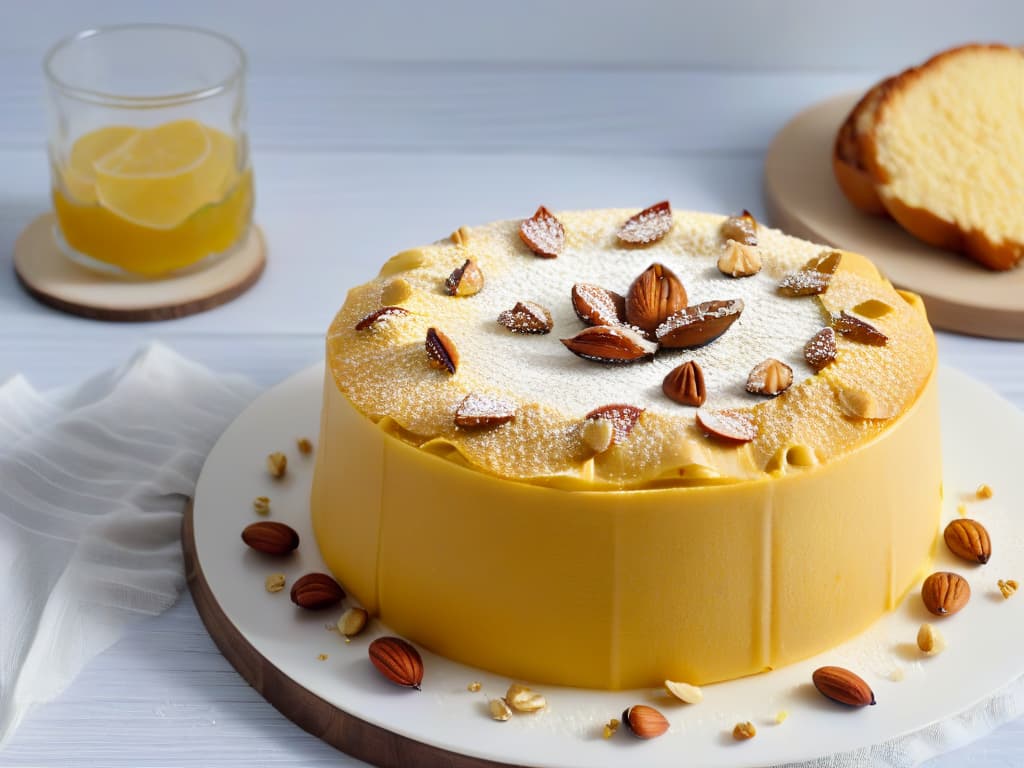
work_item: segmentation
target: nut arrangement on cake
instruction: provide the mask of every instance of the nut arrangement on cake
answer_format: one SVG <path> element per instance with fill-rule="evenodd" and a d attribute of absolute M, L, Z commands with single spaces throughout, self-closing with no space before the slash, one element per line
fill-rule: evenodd
<path fill-rule="evenodd" d="M 363 605 L 398 633 L 452 659 L 530 681 L 607 688 L 655 685 L 667 678 L 705 683 L 763 671 L 813 654 L 852 636 L 893 606 L 925 571 L 936 539 L 941 491 L 934 340 L 918 297 L 894 289 L 863 256 L 820 247 L 759 225 L 752 217 L 673 212 L 667 201 L 645 209 L 552 212 L 542 207 L 529 218 L 460 229 L 443 242 L 397 254 L 374 280 L 352 290 L 328 332 L 323 414 L 312 500 L 314 530 L 327 565 Z"/>

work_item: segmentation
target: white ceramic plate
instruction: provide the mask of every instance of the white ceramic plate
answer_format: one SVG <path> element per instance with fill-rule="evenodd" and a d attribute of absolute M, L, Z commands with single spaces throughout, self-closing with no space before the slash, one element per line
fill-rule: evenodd
<path fill-rule="evenodd" d="M 275 570 L 285 573 L 290 583 L 306 572 L 325 569 L 311 533 L 307 503 L 314 458 L 299 456 L 294 439 L 318 434 L 323 369 L 318 364 L 265 393 L 229 427 L 208 458 L 197 487 L 194 516 L 196 552 L 207 581 L 225 614 L 261 655 L 304 688 L 348 713 L 414 740 L 473 757 L 532 766 L 608 768 L 641 764 L 655 768 L 684 765 L 745 767 L 795 762 L 884 742 L 960 713 L 1024 674 L 1024 592 L 1005 601 L 996 586 L 998 578 L 1024 580 L 1024 472 L 1019 461 L 1024 415 L 984 386 L 949 368 L 940 370 L 945 491 L 944 522 L 956 517 L 960 502 L 991 531 L 994 553 L 987 566 L 973 566 L 953 558 L 940 543 L 936 569 L 957 570 L 969 579 L 974 594 L 968 606 L 957 616 L 939 620 L 925 611 L 916 592 L 864 634 L 819 656 L 767 674 L 706 687 L 703 704 L 684 705 L 655 690 L 612 692 L 537 686 L 549 701 L 548 711 L 497 723 L 487 717 L 486 698 L 503 695 L 510 680 L 423 652 L 426 671 L 422 693 L 388 685 L 368 662 L 366 649 L 373 637 L 388 633 L 377 621 L 350 643 L 326 629 L 352 601 L 335 610 L 307 613 L 290 604 L 287 590 L 273 595 L 264 590 L 264 577 Z M 271 497 L 273 519 L 287 522 L 298 531 L 303 542 L 295 556 L 282 561 L 248 550 L 240 540 L 241 529 L 256 519 L 251 500 L 260 494 Z M 810 684 L 811 672 L 826 663 L 857 670 L 875 690 L 877 706 L 852 711 L 823 699 Z M 622 731 L 609 741 L 601 738 L 602 725 L 634 702 L 655 705 L 671 720 L 671 730 L 660 738 L 642 743 Z M 914 644 L 918 626 L 928 620 L 939 627 L 949 646 L 942 654 L 925 659 Z M 273 481 L 265 471 L 265 456 L 276 449 L 288 452 L 290 468 L 284 482 Z M 758 727 L 755 739 L 737 744 L 730 734 L 735 723 L 750 720 Z M 996 491 L 992 500 L 978 501 L 973 491 L 982 482 Z M 471 680 L 483 683 L 480 693 L 466 690 Z M 781 709 L 789 713 L 782 725 L 774 720 Z"/>

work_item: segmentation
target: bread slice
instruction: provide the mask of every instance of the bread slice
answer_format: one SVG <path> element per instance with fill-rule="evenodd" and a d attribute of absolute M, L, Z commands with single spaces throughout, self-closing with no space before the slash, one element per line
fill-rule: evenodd
<path fill-rule="evenodd" d="M 834 144 L 832 162 L 834 175 L 841 190 L 850 203 L 863 212 L 887 217 L 888 213 L 877 192 L 874 179 L 865 166 L 863 145 L 865 135 L 872 129 L 876 110 L 890 84 L 897 78 L 893 77 L 884 80 L 873 87 L 857 102 L 840 127 Z"/>
<path fill-rule="evenodd" d="M 875 182 L 878 195 L 889 214 L 906 230 L 927 243 L 962 252 L 993 270 L 1011 269 L 1024 257 L 1024 50 L 998 45 L 969 45 L 947 51 L 897 77 L 880 97 L 870 129 L 860 134 L 863 162 Z"/>

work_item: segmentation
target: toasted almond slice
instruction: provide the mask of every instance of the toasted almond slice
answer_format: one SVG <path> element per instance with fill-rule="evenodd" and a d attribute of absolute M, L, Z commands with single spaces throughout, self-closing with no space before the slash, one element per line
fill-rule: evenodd
<path fill-rule="evenodd" d="M 836 336 L 834 328 L 828 327 L 817 332 L 807 343 L 804 348 L 804 358 L 817 373 L 835 361 L 837 353 Z"/>
<path fill-rule="evenodd" d="M 706 302 L 682 309 L 667 318 L 654 332 L 659 343 L 666 348 L 689 348 L 703 346 L 718 338 L 738 319 L 744 308 L 744 302 L 740 299 Z"/>
<path fill-rule="evenodd" d="M 611 422 L 614 432 L 611 442 L 611 446 L 620 443 L 627 439 L 641 416 L 645 409 L 626 404 L 609 404 L 597 408 L 588 413 L 585 418 L 589 420 L 607 420 Z"/>
<path fill-rule="evenodd" d="M 522 221 L 519 231 L 519 235 L 524 244 L 536 255 L 545 258 L 556 258 L 565 247 L 565 230 L 561 222 L 543 206 L 540 206 L 532 217 Z"/>
<path fill-rule="evenodd" d="M 728 217 L 721 226 L 721 234 L 724 240 L 732 240 L 745 245 L 754 246 L 758 244 L 757 232 L 758 226 L 755 217 L 745 208 L 741 215 Z"/>
<path fill-rule="evenodd" d="M 783 277 L 778 286 L 778 292 L 782 295 L 790 297 L 801 297 L 822 294 L 827 290 L 831 279 L 831 274 L 825 273 L 811 269 L 803 269 L 789 273 Z"/>
<path fill-rule="evenodd" d="M 682 701 L 689 704 L 696 704 L 702 702 L 703 698 L 703 691 L 698 687 L 682 682 L 676 682 L 665 679 L 664 684 L 667 691 L 672 695 Z"/>
<path fill-rule="evenodd" d="M 572 289 L 572 303 L 577 316 L 585 323 L 589 325 L 601 325 L 612 326 L 626 323 L 625 304 L 625 298 L 619 294 L 596 285 L 583 283 L 576 283 Z"/>
<path fill-rule="evenodd" d="M 889 337 L 865 319 L 850 313 L 843 311 L 832 315 L 832 325 L 834 329 L 845 337 L 860 343 L 876 346 L 883 346 L 887 344 Z"/>
<path fill-rule="evenodd" d="M 652 357 L 658 348 L 657 344 L 647 341 L 638 333 L 628 328 L 620 326 L 592 326 L 567 339 L 560 340 L 572 352 L 582 358 L 599 362 L 618 364 L 630 363 Z"/>
<path fill-rule="evenodd" d="M 707 408 L 699 408 L 696 413 L 696 420 L 699 427 L 709 436 L 731 443 L 745 443 L 757 438 L 757 428 L 752 416 L 749 412 L 730 409 L 724 409 L 715 411 Z"/>
<path fill-rule="evenodd" d="M 509 400 L 489 395 L 477 393 L 469 393 L 456 408 L 454 419 L 456 426 L 470 429 L 495 427 L 513 420 L 516 414 L 516 405 Z"/>
<path fill-rule="evenodd" d="M 426 333 L 425 347 L 429 363 L 432 367 L 444 370 L 453 375 L 457 370 L 459 359 L 457 350 L 451 339 L 439 329 L 431 326 Z"/>
<path fill-rule="evenodd" d="M 355 330 L 361 331 L 385 322 L 393 318 L 408 315 L 408 310 L 397 306 L 385 306 L 373 311 L 361 319 L 355 326 Z"/>
<path fill-rule="evenodd" d="M 445 282 L 446 291 L 451 296 L 471 296 L 477 294 L 484 287 L 484 276 L 477 263 L 474 259 L 468 258 L 448 276 Z"/>
<path fill-rule="evenodd" d="M 643 210 L 626 221 L 617 233 L 618 238 L 621 242 L 632 245 L 647 244 L 661 239 L 669 232 L 673 224 L 673 218 L 670 204 L 667 200 L 655 204 Z"/>
<path fill-rule="evenodd" d="M 550 332 L 553 326 L 551 313 L 543 306 L 534 302 L 518 302 L 513 308 L 502 312 L 498 315 L 497 322 L 514 333 L 533 334 L 546 334 Z"/>

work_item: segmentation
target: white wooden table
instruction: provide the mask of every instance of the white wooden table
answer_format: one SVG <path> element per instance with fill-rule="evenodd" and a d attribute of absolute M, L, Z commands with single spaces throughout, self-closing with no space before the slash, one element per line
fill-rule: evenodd
<path fill-rule="evenodd" d="M 217 369 L 241 372 L 268 386 L 320 358 L 322 333 L 348 288 L 370 277 L 384 258 L 405 247 L 438 239 L 463 224 L 526 214 L 542 202 L 553 207 L 641 206 L 668 196 L 676 208 L 762 212 L 762 153 L 775 132 L 793 112 L 835 92 L 866 87 L 881 75 L 951 43 L 1024 29 L 1024 8 L 1010 1 L 946 8 L 917 0 L 895 9 L 877 1 L 840 8 L 808 1 L 767 4 L 738 0 L 692 9 L 646 0 L 627 13 L 608 0 L 592 3 L 519 2 L 501 6 L 452 0 L 427 5 L 306 3 L 180 2 L 166 8 L 117 0 L 81 4 L 68 0 L 0 1 L 0 377 L 23 372 L 38 386 L 59 386 L 124 360 L 139 344 L 154 337 Z M 11 248 L 18 231 L 48 204 L 45 106 L 38 62 L 45 47 L 60 35 L 89 25 L 130 20 L 172 21 L 214 26 L 238 37 L 251 53 L 250 117 L 258 191 L 258 217 L 268 236 L 271 262 L 263 280 L 239 301 L 210 313 L 164 324 L 107 325 L 60 315 L 23 296 L 9 267 Z M 213 646 L 186 594 L 171 611 L 139 626 L 93 662 L 61 697 L 30 716 L 0 756 L 0 766 L 357 765 L 285 720 L 242 681 Z M 940 335 L 940 356 L 1024 408 L 1024 344 Z M 929 762 L 929 768 L 1024 766 L 1024 721 L 1016 721 L 964 749 Z M 937 7 L 940 18 L 918 25 L 922 13 Z M 556 10 L 577 16 L 561 24 Z"/>

